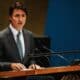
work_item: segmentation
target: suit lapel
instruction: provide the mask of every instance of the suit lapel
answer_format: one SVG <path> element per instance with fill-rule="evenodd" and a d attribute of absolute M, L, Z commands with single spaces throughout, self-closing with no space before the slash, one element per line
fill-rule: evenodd
<path fill-rule="evenodd" d="M 24 30 L 23 31 L 24 40 L 25 48 L 25 53 L 23 61 L 24 64 L 28 59 L 28 57 L 27 57 L 30 52 L 30 41 L 29 43 L 30 39 L 29 37 L 30 37 L 28 33 Z"/>
<path fill-rule="evenodd" d="M 27 43 L 28 45 L 27 40 L 27 35 L 23 29 L 23 35 L 24 39 L 25 51 L 24 59 L 25 61 L 25 56 L 27 56 L 27 50 L 28 52 L 27 47 Z"/>
<path fill-rule="evenodd" d="M 15 41 L 12 33 L 10 29 L 8 27 L 9 32 L 8 30 L 9 33 L 7 35 L 7 39 L 9 40 L 9 44 L 10 44 L 14 54 L 12 55 L 15 57 L 20 60 L 22 60 L 20 58 L 18 49 Z"/>

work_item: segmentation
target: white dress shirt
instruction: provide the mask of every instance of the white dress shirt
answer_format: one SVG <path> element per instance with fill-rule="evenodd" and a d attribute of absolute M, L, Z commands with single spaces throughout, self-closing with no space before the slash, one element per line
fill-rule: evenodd
<path fill-rule="evenodd" d="M 23 34 L 21 29 L 20 31 L 21 32 L 20 36 L 21 44 L 22 46 L 23 56 L 24 58 L 25 52 L 25 47 Z M 12 32 L 15 42 L 17 42 L 17 35 L 19 31 L 17 31 L 10 23 L 10 26 L 9 26 Z"/>

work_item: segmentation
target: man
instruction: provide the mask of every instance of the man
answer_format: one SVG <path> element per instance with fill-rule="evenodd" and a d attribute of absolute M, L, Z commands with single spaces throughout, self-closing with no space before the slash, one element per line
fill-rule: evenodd
<path fill-rule="evenodd" d="M 26 63 L 25 59 L 26 59 L 28 54 L 31 53 L 32 49 L 33 51 L 33 45 L 32 41 L 33 43 L 32 33 L 30 31 L 23 29 L 24 26 L 26 22 L 28 14 L 26 8 L 21 4 L 23 3 L 17 2 L 9 8 L 9 17 L 10 23 L 8 27 L 9 28 L 4 29 L 6 30 L 1 31 L 0 36 L 0 60 L 1 64 L 0 65 L 0 69 L 5 70 L 12 70 L 10 69 L 15 70 L 19 71 L 17 70 L 22 70 L 28 68 L 34 68 L 32 69 L 39 67 L 41 66 L 35 65 L 33 64 L 29 66 L 28 62 L 26 65 L 25 61 Z M 21 58 L 19 50 L 17 43 L 17 37 L 19 31 L 20 35 L 21 36 L 19 36 L 22 47 L 22 53 L 21 53 L 23 57 L 21 60 Z"/>
<path fill-rule="evenodd" d="M 14 3 L 16 4 L 11 5 L 11 7 L 9 9 L 9 19 L 10 23 L 8 27 L 2 31 L 0 33 L 0 69 L 1 71 L 5 70 L 3 71 L 8 70 L 13 70 L 18 71 L 26 69 L 31 69 L 40 68 L 40 66 L 36 64 L 33 64 L 34 61 L 28 60 L 28 54 L 33 52 L 33 37 L 31 32 L 27 30 L 23 29 L 24 26 L 26 22 L 28 14 L 26 9 L 23 5 L 22 3 L 18 2 Z M 19 41 L 20 43 L 20 44 L 18 43 Z M 17 39 L 18 37 L 19 39 Z M 20 41 L 18 40 L 20 39 Z"/>
<path fill-rule="evenodd" d="M 1 71 L 5 70 L 3 71 L 8 70 L 13 70 L 18 71 L 28 69 L 37 69 L 41 68 L 40 66 L 36 64 L 36 60 L 33 58 L 29 56 L 28 55 L 28 54 L 32 54 L 34 51 L 33 52 L 34 48 L 34 45 L 33 36 L 31 32 L 27 30 L 23 29 L 23 28 L 25 24 L 27 19 L 28 13 L 26 9 L 23 5 L 23 4 L 19 2 L 15 2 L 15 4 L 11 5 L 9 9 L 9 19 L 10 23 L 8 27 L 2 31 L 0 33 L 0 69 Z M 24 77 L 19 77 L 21 78 L 17 78 L 20 80 L 24 80 Z M 15 80 L 14 78 L 13 80 Z"/>

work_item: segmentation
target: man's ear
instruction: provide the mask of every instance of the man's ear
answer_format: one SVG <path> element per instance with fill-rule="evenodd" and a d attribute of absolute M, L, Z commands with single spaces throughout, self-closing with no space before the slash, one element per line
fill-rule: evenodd
<path fill-rule="evenodd" d="M 9 16 L 9 20 L 11 20 L 11 16 Z"/>

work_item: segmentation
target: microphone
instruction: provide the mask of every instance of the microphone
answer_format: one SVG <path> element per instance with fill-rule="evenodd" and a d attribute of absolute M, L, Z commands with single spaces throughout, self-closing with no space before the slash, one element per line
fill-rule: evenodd
<path fill-rule="evenodd" d="M 39 45 L 41 45 L 42 48 L 48 51 L 49 52 L 44 54 L 44 53 L 41 55 L 47 56 L 51 56 L 51 54 L 54 55 L 58 56 L 62 59 L 69 63 L 71 62 L 66 58 L 63 56 L 59 54 L 59 51 L 58 53 L 53 51 L 54 50 L 50 49 L 43 44 L 42 43 L 39 39 L 38 41 Z M 38 48 L 37 47 L 37 49 L 38 49 Z"/>
<path fill-rule="evenodd" d="M 49 52 L 53 55 L 56 55 L 60 57 L 62 59 L 68 62 L 69 63 L 71 63 L 67 60 L 69 59 L 67 59 L 61 55 L 56 53 L 56 54 L 54 54 L 55 52 L 51 49 L 50 49 L 45 46 L 42 47 L 46 49 L 49 51 L 51 51 Z M 48 52 L 48 54 L 49 54 L 49 53 Z"/>
<path fill-rule="evenodd" d="M 33 49 L 30 53 L 30 54 L 27 55 L 27 56 L 35 58 L 36 57 L 40 57 L 45 55 L 46 56 L 48 55 L 43 53 L 42 53 L 40 49 L 36 47 L 34 48 Z"/>

